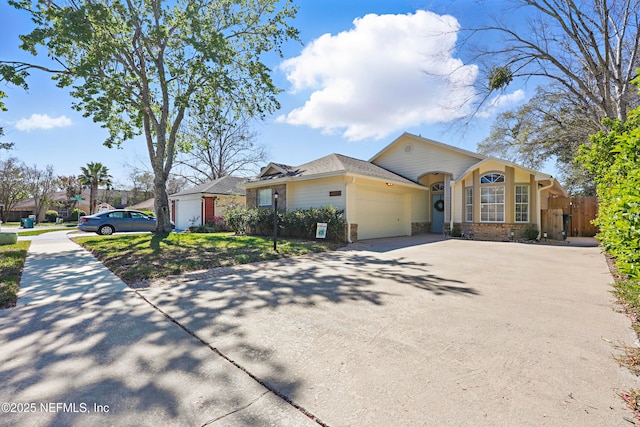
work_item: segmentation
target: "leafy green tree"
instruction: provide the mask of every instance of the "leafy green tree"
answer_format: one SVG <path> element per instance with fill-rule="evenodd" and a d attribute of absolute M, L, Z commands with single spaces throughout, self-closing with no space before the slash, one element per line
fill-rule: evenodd
<path fill-rule="evenodd" d="M 630 112 L 626 122 L 608 119 L 605 124 L 611 130 L 607 132 L 601 131 L 593 136 L 591 146 L 583 146 L 578 161 L 583 162 L 596 178 L 599 201 L 599 210 L 596 222 L 600 230 L 598 236 L 607 251 L 616 257 L 619 270 L 635 279 L 640 279 L 640 106 Z"/>
<path fill-rule="evenodd" d="M 108 168 L 100 163 L 91 162 L 85 167 L 81 167 L 82 174 L 77 177 L 80 184 L 90 187 L 90 214 L 94 214 L 97 202 L 96 197 L 97 199 L 98 186 L 104 186 L 111 187 L 112 183 Z"/>
<path fill-rule="evenodd" d="M 19 202 L 28 198 L 28 191 L 25 179 L 25 172 L 26 168 L 23 163 L 13 156 L 5 160 L 0 160 L 0 204 L 4 205 L 2 212 L 3 217 L 0 220 L 6 221 L 5 213 L 9 211 Z"/>
<path fill-rule="evenodd" d="M 10 0 L 11 4 L 31 15 L 36 27 L 30 34 L 22 36 L 22 48 L 36 55 L 38 45 L 43 45 L 49 56 L 62 65 L 53 76 L 61 88 L 71 86 L 76 108 L 103 125 L 110 132 L 105 144 L 111 148 L 140 134 L 144 135 L 154 176 L 155 211 L 158 222 L 157 233 L 169 232 L 171 228 L 166 184 L 173 165 L 176 151 L 176 137 L 183 119 L 192 112 L 198 112 L 210 105 L 218 105 L 231 96 L 252 116 L 262 116 L 280 107 L 275 97 L 279 91 L 272 82 L 269 69 L 261 60 L 263 54 L 279 50 L 282 43 L 297 36 L 297 31 L 286 22 L 295 16 L 296 10 L 291 1 L 271 0 L 88 0 L 68 1 L 61 5 L 45 0 Z M 4 62 L 19 74 L 33 69 L 33 64 Z"/>
<path fill-rule="evenodd" d="M 82 186 L 75 175 L 68 176 L 58 176 L 58 181 L 60 185 L 61 190 L 65 192 L 66 200 L 65 204 L 65 208 L 71 211 L 74 209 L 77 202 L 74 198 L 76 196 L 81 195 L 82 190 Z"/>

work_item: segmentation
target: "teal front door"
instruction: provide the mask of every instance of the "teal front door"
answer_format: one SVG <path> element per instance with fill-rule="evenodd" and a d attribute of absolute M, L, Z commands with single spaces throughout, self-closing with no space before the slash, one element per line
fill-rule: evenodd
<path fill-rule="evenodd" d="M 444 217 L 444 194 L 432 194 L 431 203 L 432 204 L 431 211 L 431 232 L 436 233 L 443 233 Z"/>

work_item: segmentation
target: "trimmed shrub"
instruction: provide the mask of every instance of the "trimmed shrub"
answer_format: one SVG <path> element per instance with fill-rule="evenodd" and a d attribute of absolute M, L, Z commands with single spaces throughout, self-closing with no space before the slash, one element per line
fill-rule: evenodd
<path fill-rule="evenodd" d="M 278 234 L 283 237 L 288 237 L 306 239 L 315 239 L 317 223 L 327 223 L 327 240 L 343 241 L 345 228 L 344 211 L 339 210 L 332 206 L 321 207 L 304 210 L 297 210 L 289 212 L 278 211 Z M 227 210 L 225 217 L 226 223 L 229 229 L 237 234 L 244 234 L 271 235 L 273 231 L 273 210 L 257 208 L 252 209 L 240 208 Z"/>
<path fill-rule="evenodd" d="M 527 227 L 524 231 L 524 237 L 528 240 L 536 240 L 538 236 L 539 232 L 537 227 L 535 226 L 529 226 L 531 227 Z"/>
<path fill-rule="evenodd" d="M 47 210 L 45 214 L 45 222 L 56 222 L 56 220 L 58 217 L 58 212 L 54 210 Z"/>

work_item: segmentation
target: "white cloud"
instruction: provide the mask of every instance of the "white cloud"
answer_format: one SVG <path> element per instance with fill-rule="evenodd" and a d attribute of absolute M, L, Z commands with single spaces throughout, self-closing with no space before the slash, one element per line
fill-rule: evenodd
<path fill-rule="evenodd" d="M 491 99 L 486 105 L 478 114 L 479 117 L 486 118 L 490 117 L 495 111 L 500 109 L 504 109 L 512 105 L 517 104 L 521 102 L 525 99 L 525 93 L 522 89 L 518 89 L 512 93 L 499 95 Z"/>
<path fill-rule="evenodd" d="M 354 21 L 354 28 L 336 35 L 326 34 L 311 42 L 299 56 L 286 60 L 281 65 L 295 92 L 310 90 L 311 94 L 305 104 L 278 118 L 280 122 L 320 129 L 327 133 L 342 132 L 348 140 L 378 139 L 411 126 L 451 121 L 469 113 L 469 105 L 476 95 L 472 86 L 478 74 L 477 66 L 464 64 L 453 56 L 459 25 L 454 17 L 447 15 L 442 16 L 426 11 L 418 11 L 414 14 L 398 15 L 367 15 Z"/>
<path fill-rule="evenodd" d="M 15 126 L 19 130 L 28 132 L 35 129 L 50 129 L 60 127 L 67 127 L 72 125 L 72 121 L 64 115 L 56 118 L 48 116 L 47 114 L 33 114 L 28 118 L 19 119 Z"/>

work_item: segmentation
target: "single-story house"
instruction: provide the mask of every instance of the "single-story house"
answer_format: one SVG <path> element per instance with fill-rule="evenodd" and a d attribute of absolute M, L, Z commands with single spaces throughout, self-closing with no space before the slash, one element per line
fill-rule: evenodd
<path fill-rule="evenodd" d="M 62 191 L 58 191 L 48 195 L 51 201 L 39 214 L 38 221 L 43 221 L 45 216 L 46 210 L 56 210 L 61 218 L 65 218 L 69 217 L 73 211 L 65 208 L 65 204 L 69 201 L 66 192 Z M 11 210 L 5 213 L 9 221 L 18 221 L 22 218 L 26 218 L 28 215 L 35 214 L 36 205 L 34 198 L 29 198 L 16 203 Z M 83 191 L 81 195 L 84 200 L 77 201 L 74 208 L 78 208 L 82 211 L 89 213 L 89 201 L 90 197 L 89 193 Z"/>
<path fill-rule="evenodd" d="M 128 206 L 127 209 L 137 210 L 142 211 L 154 211 L 155 207 L 155 198 L 150 198 L 146 200 L 131 206 Z"/>
<path fill-rule="evenodd" d="M 245 190 L 240 185 L 246 178 L 226 176 L 215 180 L 204 183 L 187 190 L 169 196 L 171 208 L 171 218 L 178 230 L 183 230 L 193 226 L 203 225 L 212 222 L 216 216 L 221 218 L 228 208 L 236 206 L 245 206 Z"/>
<path fill-rule="evenodd" d="M 540 229 L 542 209 L 546 209 L 548 198 L 567 195 L 557 180 L 551 176 L 507 161 L 479 154 L 408 133 L 404 133 L 367 161 L 336 154 L 332 154 L 299 166 L 294 166 L 272 163 L 263 168 L 258 176 L 242 184 L 246 191 L 247 207 L 272 208 L 274 192 L 278 192 L 279 207 L 287 211 L 332 205 L 344 211 L 347 224 L 346 236 L 348 241 L 374 238 L 411 235 L 430 232 L 438 233 L 458 227 L 462 232 L 480 239 L 503 240 L 522 235 L 527 228 Z"/>

